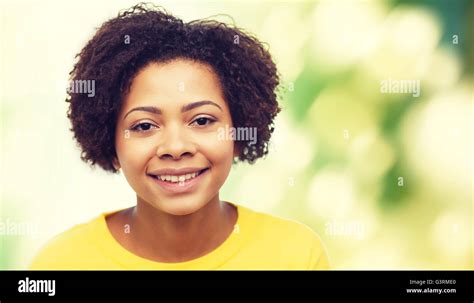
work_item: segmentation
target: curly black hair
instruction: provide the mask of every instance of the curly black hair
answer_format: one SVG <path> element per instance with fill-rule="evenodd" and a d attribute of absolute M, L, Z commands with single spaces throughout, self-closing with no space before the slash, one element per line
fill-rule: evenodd
<path fill-rule="evenodd" d="M 234 26 L 217 21 L 202 19 L 186 23 L 158 6 L 140 3 L 130 9 L 120 12 L 118 16 L 103 23 L 94 36 L 76 56 L 78 60 L 70 74 L 70 81 L 94 80 L 96 91 L 94 96 L 69 91 L 66 102 L 70 102 L 67 115 L 72 125 L 71 130 L 81 150 L 81 159 L 92 166 L 97 164 L 106 171 L 117 173 L 113 164 L 116 157 L 115 142 L 116 121 L 123 101 L 129 90 L 132 80 L 139 70 L 152 62 L 165 62 L 179 58 L 188 59 L 207 64 L 212 67 L 218 76 L 224 93 L 224 97 L 229 107 L 234 127 L 255 127 L 257 131 L 256 142 L 246 141 L 235 141 L 239 153 L 238 160 L 251 163 L 268 153 L 268 145 L 273 129 L 273 122 L 280 109 L 278 105 L 276 91 L 280 81 L 278 72 L 269 52 L 255 37 Z"/>

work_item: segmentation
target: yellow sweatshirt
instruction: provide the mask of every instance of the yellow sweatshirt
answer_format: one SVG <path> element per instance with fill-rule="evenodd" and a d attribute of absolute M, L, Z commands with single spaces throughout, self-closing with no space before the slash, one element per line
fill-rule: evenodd
<path fill-rule="evenodd" d="M 301 223 L 254 211 L 237 204 L 238 218 L 233 232 L 221 245 L 211 252 L 201 257 L 188 261 L 176 263 L 165 263 L 149 260 L 133 254 L 118 243 L 109 231 L 106 221 L 106 216 L 114 212 L 104 213 L 87 223 L 79 224 L 60 234 L 47 243 L 36 256 L 30 265 L 30 269 L 37 270 L 59 270 L 63 269 L 80 270 L 213 270 L 304 270 L 329 269 L 328 259 L 325 249 L 318 235 L 309 228 Z"/>

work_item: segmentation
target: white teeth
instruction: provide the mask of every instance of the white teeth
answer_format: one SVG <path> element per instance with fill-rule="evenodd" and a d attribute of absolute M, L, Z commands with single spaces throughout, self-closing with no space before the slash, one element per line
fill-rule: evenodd
<path fill-rule="evenodd" d="M 163 181 L 166 181 L 174 183 L 181 182 L 194 178 L 198 175 L 198 172 L 193 172 L 195 173 L 191 173 L 183 175 L 178 175 L 180 176 L 174 175 L 164 175 L 158 176 L 159 179 Z"/>

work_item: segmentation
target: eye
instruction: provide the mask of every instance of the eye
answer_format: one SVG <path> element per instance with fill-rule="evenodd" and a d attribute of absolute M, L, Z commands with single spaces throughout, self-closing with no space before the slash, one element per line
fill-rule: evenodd
<path fill-rule="evenodd" d="M 208 117 L 198 117 L 198 118 L 194 120 L 191 124 L 196 126 L 200 127 L 212 124 L 212 123 L 216 122 L 216 120 Z"/>
<path fill-rule="evenodd" d="M 147 122 L 142 122 L 144 123 L 139 123 L 130 128 L 131 131 L 140 132 L 145 132 L 150 131 L 153 127 L 157 127 L 152 124 Z"/>

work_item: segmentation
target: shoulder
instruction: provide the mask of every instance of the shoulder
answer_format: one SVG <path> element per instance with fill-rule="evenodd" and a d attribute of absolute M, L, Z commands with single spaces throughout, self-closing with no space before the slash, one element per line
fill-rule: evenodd
<path fill-rule="evenodd" d="M 276 252 L 289 260 L 297 260 L 303 263 L 302 267 L 309 269 L 329 269 L 329 264 L 326 249 L 320 237 L 316 232 L 306 225 L 297 221 L 270 214 L 260 212 L 243 207 L 242 209 L 252 221 L 251 224 L 254 234 L 260 243 L 265 243 L 271 247 Z"/>
<path fill-rule="evenodd" d="M 94 231 L 95 227 L 99 226 L 99 221 L 103 219 L 102 215 L 84 223 L 78 224 L 55 236 L 42 246 L 39 251 L 35 256 L 30 264 L 29 269 L 63 269 L 68 268 L 71 263 L 71 260 L 79 260 L 80 258 L 87 257 L 87 252 L 90 251 L 93 246 L 94 238 Z"/>

